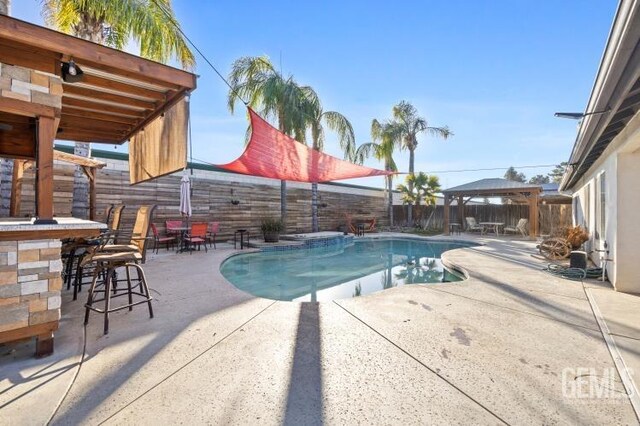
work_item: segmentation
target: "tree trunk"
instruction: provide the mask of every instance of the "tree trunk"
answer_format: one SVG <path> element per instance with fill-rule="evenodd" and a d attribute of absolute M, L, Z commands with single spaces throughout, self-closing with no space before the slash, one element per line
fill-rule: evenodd
<path fill-rule="evenodd" d="M 409 149 L 409 156 L 410 154 L 409 163 L 409 176 L 414 176 L 414 171 L 415 153 L 414 149 Z M 407 220 L 409 227 L 413 226 L 412 208 L 412 204 L 408 202 L 407 207 Z M 410 181 L 408 184 L 408 188 L 411 193 L 413 193 L 413 183 Z"/>
<path fill-rule="evenodd" d="M 388 212 L 390 224 L 391 228 L 394 224 L 393 205 L 392 179 L 391 175 L 387 176 L 388 198 Z"/>
<path fill-rule="evenodd" d="M 81 166 L 77 166 L 74 175 L 73 201 L 72 204 L 72 216 L 77 218 L 88 219 L 89 215 L 89 181 L 87 177 L 84 173 Z M 74 149 L 74 154 L 83 157 L 89 157 L 91 152 L 91 147 L 90 143 L 76 143 Z"/>
<path fill-rule="evenodd" d="M 286 200 L 287 192 L 287 184 L 285 180 L 281 180 L 281 195 L 280 193 L 281 201 L 281 220 L 283 225 L 283 229 L 282 233 L 285 234 L 287 233 L 287 198 Z"/>
<path fill-rule="evenodd" d="M 319 232 L 318 213 L 318 186 L 317 182 L 313 182 L 312 185 L 312 232 Z"/>
<path fill-rule="evenodd" d="M 0 0 L 0 15 L 10 15 L 10 0 Z"/>

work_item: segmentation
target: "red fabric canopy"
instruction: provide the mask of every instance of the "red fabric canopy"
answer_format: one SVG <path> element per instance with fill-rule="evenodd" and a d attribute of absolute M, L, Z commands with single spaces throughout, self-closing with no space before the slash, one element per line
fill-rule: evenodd
<path fill-rule="evenodd" d="M 357 165 L 320 152 L 306 146 L 276 129 L 249 108 L 252 131 L 250 140 L 243 154 L 233 162 L 218 166 L 227 170 L 243 174 L 291 181 L 308 182 L 324 182 L 344 179 L 375 176 L 382 176 L 392 173 L 385 171 Z"/>

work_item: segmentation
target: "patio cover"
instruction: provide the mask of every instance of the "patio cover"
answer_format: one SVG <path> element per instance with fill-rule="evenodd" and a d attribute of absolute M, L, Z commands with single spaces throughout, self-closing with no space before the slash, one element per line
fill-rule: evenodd
<path fill-rule="evenodd" d="M 218 166 L 230 171 L 243 174 L 291 181 L 306 182 L 323 182 L 354 178 L 376 176 L 383 176 L 394 173 L 354 164 L 320 152 L 309 147 L 282 133 L 259 116 L 249 107 L 252 132 L 250 140 L 245 150 L 239 158 L 230 163 Z"/>

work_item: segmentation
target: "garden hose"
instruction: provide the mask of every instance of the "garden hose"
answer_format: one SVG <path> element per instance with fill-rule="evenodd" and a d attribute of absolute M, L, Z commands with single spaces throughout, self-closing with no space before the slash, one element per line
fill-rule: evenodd
<path fill-rule="evenodd" d="M 563 278 L 572 280 L 581 281 L 587 278 L 598 278 L 602 277 L 602 268 L 588 268 L 584 269 L 580 268 L 575 268 L 567 267 L 555 264 L 550 264 L 542 270 L 544 271 Z"/>

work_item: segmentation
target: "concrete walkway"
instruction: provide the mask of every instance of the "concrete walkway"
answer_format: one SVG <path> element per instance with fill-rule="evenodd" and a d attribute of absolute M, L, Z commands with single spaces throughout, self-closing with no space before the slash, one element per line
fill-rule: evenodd
<path fill-rule="evenodd" d="M 540 271 L 543 263 L 534 257 L 533 242 L 480 238 L 486 246 L 445 252 L 444 261 L 467 270 L 470 279 L 456 283 L 404 286 L 365 296 L 320 304 L 280 302 L 257 298 L 237 290 L 219 274 L 219 262 L 234 252 L 230 247 L 204 253 L 153 256 L 145 268 L 155 296 L 155 319 L 149 319 L 145 306 L 112 314 L 110 335 L 103 336 L 101 317 L 93 315 L 87 328 L 82 327 L 83 301 L 64 300 L 63 322 L 56 336 L 56 354 L 44 359 L 31 359 L 32 343 L 0 346 L 0 424 L 153 424 L 161 423 L 212 424 L 531 424 L 638 424 L 637 418 L 623 382 L 627 376 L 621 369 L 640 371 L 639 297 L 617 293 L 603 284 L 566 281 Z M 597 319 L 608 327 L 608 346 Z"/>

